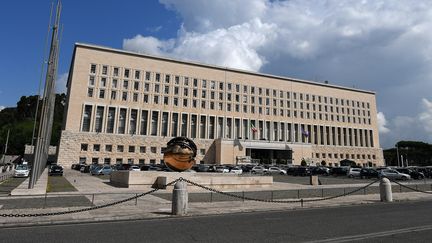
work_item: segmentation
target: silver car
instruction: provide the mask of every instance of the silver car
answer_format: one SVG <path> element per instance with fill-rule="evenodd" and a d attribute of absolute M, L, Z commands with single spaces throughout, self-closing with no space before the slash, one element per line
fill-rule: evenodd
<path fill-rule="evenodd" d="M 397 180 L 397 179 L 404 180 L 410 180 L 411 178 L 411 176 L 407 174 L 401 173 L 395 170 L 391 169 L 384 169 L 380 171 L 380 177 L 388 177 L 386 178 Z"/>

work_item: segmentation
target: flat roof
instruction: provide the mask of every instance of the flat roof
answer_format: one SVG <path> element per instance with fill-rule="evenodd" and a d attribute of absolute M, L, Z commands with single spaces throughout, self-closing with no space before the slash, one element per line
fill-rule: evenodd
<path fill-rule="evenodd" d="M 352 91 L 371 94 L 375 95 L 375 92 L 366 90 L 336 85 L 305 80 L 274 75 L 255 72 L 238 69 L 219 66 L 190 61 L 179 60 L 170 58 L 145 54 L 107 47 L 103 46 L 83 43 L 75 43 L 75 48 L 80 47 L 91 49 L 116 53 L 121 54 L 147 58 L 165 61 L 177 63 L 181 64 L 190 65 L 209 68 L 233 72 L 246 74 L 256 76 L 271 78 L 287 81 L 302 83 L 319 86 L 334 88 Z M 75 56 L 75 50 L 74 53 Z"/>

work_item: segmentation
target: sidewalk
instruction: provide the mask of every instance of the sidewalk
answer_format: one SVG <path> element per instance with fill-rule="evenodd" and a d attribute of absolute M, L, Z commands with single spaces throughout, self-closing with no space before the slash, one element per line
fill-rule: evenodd
<path fill-rule="evenodd" d="M 152 195 L 145 195 L 145 196 L 123 203 L 104 208 L 97 209 L 83 212 L 68 214 L 50 216 L 28 217 L 0 217 L 0 226 L 6 227 L 30 225 L 37 225 L 71 223 L 143 219 L 171 217 L 171 201 Z M 55 206 L 47 208 L 35 208 L 7 209 L 6 200 L 16 200 L 21 201 L 25 199 L 35 200 L 36 196 L 13 196 L 0 199 L 0 214 L 24 214 L 65 212 L 66 211 L 88 208 L 93 200 L 94 205 L 102 205 L 108 203 L 112 203 L 133 196 L 137 193 L 149 191 L 124 188 L 116 188 L 104 183 L 108 181 L 86 174 L 83 174 L 79 172 L 65 169 L 65 176 L 78 191 L 69 193 L 50 193 L 50 196 L 73 196 L 79 194 L 86 194 L 87 202 L 87 206 L 72 206 L 68 207 L 60 206 Z M 294 203 L 272 203 L 249 201 L 227 201 L 223 202 L 195 202 L 189 203 L 188 215 L 191 216 L 261 211 L 280 210 L 288 210 L 301 209 L 302 205 L 298 202 Z M 349 205 L 361 204 L 380 203 L 380 198 L 379 194 L 369 194 L 365 195 L 358 195 L 346 196 L 333 199 L 315 202 L 307 202 L 303 203 L 303 208 L 335 207 Z M 432 194 L 428 194 L 415 192 L 403 193 L 393 193 L 393 201 L 420 200 L 432 200 Z M 276 183 L 275 188 L 265 188 L 270 190 L 274 190 L 278 188 L 288 188 L 297 189 L 299 185 L 291 185 L 288 183 Z M 98 193 L 96 197 L 92 196 L 94 193 Z M 302 186 L 304 188 L 311 186 Z"/>

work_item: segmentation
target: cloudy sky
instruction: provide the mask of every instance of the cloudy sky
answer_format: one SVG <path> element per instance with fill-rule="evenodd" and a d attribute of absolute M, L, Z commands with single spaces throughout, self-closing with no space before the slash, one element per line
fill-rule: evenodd
<path fill-rule="evenodd" d="M 327 80 L 333 84 L 375 91 L 377 95 L 378 117 L 380 124 L 381 147 L 386 148 L 393 147 L 398 140 L 416 140 L 432 143 L 432 1 L 410 0 L 386 1 L 380 0 L 312 1 L 302 0 L 280 1 L 256 0 L 214 0 L 210 1 L 186 0 L 136 1 L 131 0 L 117 1 L 65 1 L 63 13 L 64 31 L 60 64 L 59 79 L 64 81 L 67 74 L 74 42 L 84 42 L 145 53 L 230 67 L 320 82 Z M 37 15 L 30 13 L 40 24 L 33 27 L 39 32 L 45 33 L 49 6 L 49 1 L 40 1 L 48 4 L 34 6 L 43 10 Z M 0 96 L 0 106 L 12 106 L 20 97 L 16 95 L 15 99 L 5 100 Z M 38 38 L 36 44 L 39 49 L 43 46 L 44 35 L 34 33 Z M 10 92 L 5 87 L 0 87 L 0 95 Z M 34 65 L 34 71 L 40 69 L 40 65 Z M 38 89 L 35 85 L 30 85 L 34 91 Z M 14 24 L 9 21 L 6 28 Z M 63 87 L 60 81 L 59 90 Z"/>

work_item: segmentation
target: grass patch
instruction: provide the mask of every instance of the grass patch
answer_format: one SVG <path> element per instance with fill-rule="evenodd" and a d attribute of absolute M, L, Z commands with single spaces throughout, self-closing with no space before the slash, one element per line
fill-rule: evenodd
<path fill-rule="evenodd" d="M 48 176 L 47 192 L 66 192 L 77 191 L 77 189 L 76 188 L 72 186 L 72 184 L 62 176 Z"/>

